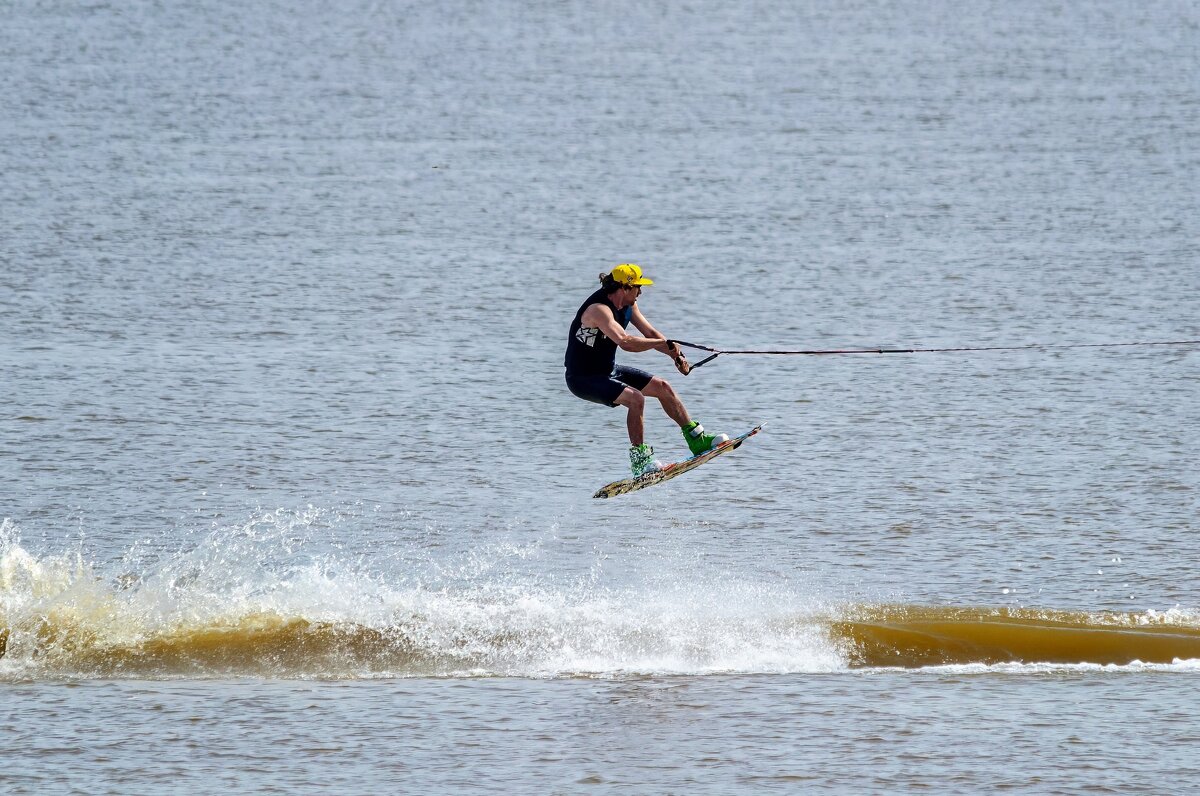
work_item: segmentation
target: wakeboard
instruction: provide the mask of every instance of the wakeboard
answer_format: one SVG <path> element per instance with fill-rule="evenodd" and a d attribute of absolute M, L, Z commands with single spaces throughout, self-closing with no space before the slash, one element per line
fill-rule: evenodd
<path fill-rule="evenodd" d="M 761 423 L 742 435 L 725 442 L 716 447 L 688 459 L 666 465 L 662 470 L 644 474 L 640 477 L 621 480 L 606 485 L 594 494 L 593 498 L 609 498 L 646 488 L 674 478 L 739 447 L 748 439 L 763 429 L 766 424 Z"/>

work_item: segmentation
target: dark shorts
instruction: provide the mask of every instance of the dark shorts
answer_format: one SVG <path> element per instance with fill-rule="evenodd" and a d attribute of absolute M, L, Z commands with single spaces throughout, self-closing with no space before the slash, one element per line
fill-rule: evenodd
<path fill-rule="evenodd" d="M 576 397 L 609 406 L 616 406 L 616 401 L 627 386 L 642 391 L 649 383 L 654 375 L 639 369 L 618 364 L 610 375 L 578 375 L 566 372 L 566 382 L 569 389 Z"/>

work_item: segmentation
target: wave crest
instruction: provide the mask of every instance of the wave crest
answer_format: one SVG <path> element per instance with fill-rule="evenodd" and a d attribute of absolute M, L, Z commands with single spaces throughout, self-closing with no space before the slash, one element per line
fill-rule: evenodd
<path fill-rule="evenodd" d="M 411 572 L 369 573 L 334 558 L 305 555 L 294 531 L 313 519 L 306 515 L 263 515 L 243 527 L 213 533 L 194 548 L 137 571 L 104 577 L 77 554 L 37 557 L 23 549 L 10 522 L 0 526 L 0 680 L 112 677 L 149 678 L 259 677 L 268 678 L 326 678 L 510 676 L 535 677 L 822 672 L 851 669 L 950 666 L 1179 664 L 1200 659 L 1200 624 L 1190 612 L 1090 613 L 1045 610 L 897 605 L 827 605 L 777 587 L 687 575 L 613 590 L 588 577 L 567 583 L 547 577 L 522 578 L 471 551 L 470 564 L 454 576 L 422 580 Z M 509 551 L 494 556 L 528 556 L 529 550 Z"/>

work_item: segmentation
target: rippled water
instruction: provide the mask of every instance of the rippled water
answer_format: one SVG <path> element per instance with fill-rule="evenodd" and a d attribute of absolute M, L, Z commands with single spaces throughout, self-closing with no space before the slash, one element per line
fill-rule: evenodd
<path fill-rule="evenodd" d="M 1199 339 L 1200 19 L 1194 4 L 711 3 L 684 4 L 471 3 L 11 4 L 3 16 L 0 139 L 0 518 L 0 781 L 10 792 L 339 791 L 667 792 L 872 791 L 1190 792 L 1200 783 L 1192 706 L 1199 647 L 1197 346 L 1063 348 L 844 357 L 721 357 L 684 379 L 653 353 L 623 359 L 671 377 L 694 415 L 715 431 L 769 427 L 739 451 L 660 487 L 602 502 L 589 495 L 626 471 L 623 414 L 573 399 L 561 382 L 567 322 L 602 270 L 634 260 L 655 280 L 640 305 L 667 335 L 722 348 L 977 347 Z M 647 434 L 663 459 L 686 455 L 677 431 L 651 406 Z"/>

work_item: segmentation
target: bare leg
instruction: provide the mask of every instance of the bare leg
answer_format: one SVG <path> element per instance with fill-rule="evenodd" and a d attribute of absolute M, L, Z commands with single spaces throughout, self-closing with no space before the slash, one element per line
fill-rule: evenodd
<path fill-rule="evenodd" d="M 658 399 L 667 415 L 682 428 L 688 425 L 691 421 L 690 415 L 671 385 L 665 380 L 659 377 L 654 377 L 642 391 L 645 395 Z"/>
<path fill-rule="evenodd" d="M 645 399 L 643 393 L 630 387 L 626 387 L 616 401 L 617 405 L 628 407 L 627 424 L 628 433 L 631 445 L 636 446 L 644 444 L 644 427 L 643 414 Z"/>

